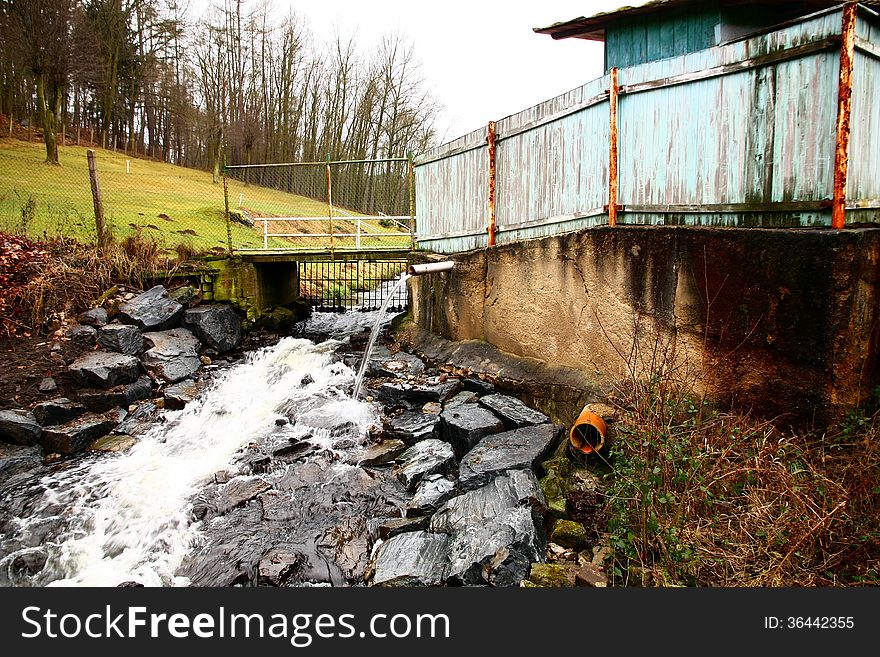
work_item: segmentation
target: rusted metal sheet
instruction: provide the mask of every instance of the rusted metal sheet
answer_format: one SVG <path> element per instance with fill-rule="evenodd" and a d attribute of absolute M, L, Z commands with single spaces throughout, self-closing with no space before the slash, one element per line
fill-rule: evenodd
<path fill-rule="evenodd" d="M 495 246 L 496 236 L 496 123 L 492 121 L 488 123 L 487 132 L 488 181 L 488 191 L 489 221 L 487 229 L 487 234 L 488 246 Z"/>
<path fill-rule="evenodd" d="M 618 163 L 618 144 L 619 116 L 618 109 L 619 87 L 619 75 L 617 67 L 610 70 L 609 112 L 610 118 L 610 139 L 608 188 L 608 221 L 610 226 L 615 226 L 617 222 L 618 206 L 618 184 L 619 180 Z"/>
<path fill-rule="evenodd" d="M 850 122 L 852 106 L 853 74 L 855 51 L 856 21 L 856 3 L 849 3 L 842 10 L 842 41 L 840 55 L 836 134 L 836 143 L 833 190 L 832 226 L 837 229 L 844 229 L 846 221 L 846 208 L 845 208 L 850 137 Z"/>
<path fill-rule="evenodd" d="M 860 6 L 856 29 L 856 49 L 853 68 L 853 85 L 847 189 L 848 217 L 850 221 L 877 221 L 880 215 L 880 136 L 880 55 L 875 56 L 859 48 L 860 44 L 880 46 L 880 16 Z"/>

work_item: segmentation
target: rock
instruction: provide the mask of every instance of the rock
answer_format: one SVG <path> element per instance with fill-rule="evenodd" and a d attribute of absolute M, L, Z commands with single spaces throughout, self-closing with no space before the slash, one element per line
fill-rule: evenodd
<path fill-rule="evenodd" d="M 431 475 L 423 479 L 417 489 L 414 496 L 406 506 L 406 517 L 425 516 L 431 514 L 441 505 L 454 495 L 455 487 L 455 482 L 441 475 Z"/>
<path fill-rule="evenodd" d="M 345 577 L 338 564 L 321 556 L 314 548 L 300 544 L 278 544 L 267 551 L 260 560 L 257 566 L 260 584 L 276 586 L 289 586 L 307 582 L 318 582 L 344 587 Z"/>
<path fill-rule="evenodd" d="M 43 427 L 62 424 L 81 416 L 87 412 L 87 408 L 66 398 L 57 398 L 49 401 L 39 403 L 34 406 L 32 411 L 37 422 Z"/>
<path fill-rule="evenodd" d="M 84 450 L 94 441 L 110 433 L 120 423 L 120 416 L 112 411 L 106 414 L 100 415 L 88 413 L 65 424 L 43 428 L 42 443 L 47 452 L 70 454 Z"/>
<path fill-rule="evenodd" d="M 77 316 L 77 321 L 83 325 L 88 325 L 96 327 L 102 327 L 108 323 L 108 314 L 106 310 L 102 308 L 93 308 L 86 311 Z"/>
<path fill-rule="evenodd" d="M 148 376 L 141 376 L 133 383 L 116 386 L 107 390 L 91 389 L 83 389 L 78 392 L 78 400 L 91 411 L 97 413 L 103 413 L 117 407 L 127 407 L 138 401 L 148 399 L 152 396 L 152 382 Z"/>
<path fill-rule="evenodd" d="M 277 307 L 264 313 L 259 318 L 258 323 L 265 328 L 274 331 L 285 331 L 291 328 L 296 321 L 296 316 L 294 312 L 284 307 Z"/>
<path fill-rule="evenodd" d="M 201 355 L 199 358 L 201 364 L 205 366 L 211 365 L 213 361 L 212 360 L 209 356 L 205 355 Z"/>
<path fill-rule="evenodd" d="M 570 570 L 562 565 L 541 563 L 532 563 L 528 578 L 527 579 L 539 587 L 550 587 L 554 588 L 569 587 L 573 584 L 573 579 Z"/>
<path fill-rule="evenodd" d="M 121 322 L 136 326 L 143 331 L 161 331 L 173 328 L 178 322 L 184 311 L 183 306 L 171 298 L 164 286 L 158 285 L 130 300 L 122 304 L 119 309 L 119 318 Z"/>
<path fill-rule="evenodd" d="M 444 474 L 451 468 L 455 461 L 453 449 L 449 443 L 435 439 L 428 439 L 418 443 L 401 454 L 399 465 L 395 467 L 395 475 L 411 492 L 425 476 L 435 474 Z"/>
<path fill-rule="evenodd" d="M 142 335 L 139 329 L 135 326 L 123 324 L 109 324 L 99 329 L 97 335 L 97 341 L 99 345 L 109 350 L 128 355 L 138 355 L 144 350 L 144 343 Z"/>
<path fill-rule="evenodd" d="M 0 482 L 4 482 L 15 475 L 41 467 L 43 463 L 43 449 L 37 445 L 15 445 L 0 443 Z"/>
<path fill-rule="evenodd" d="M 355 458 L 358 465 L 367 466 L 375 466 L 389 463 L 394 460 L 407 449 L 407 444 L 400 440 L 396 439 L 388 439 L 376 445 L 372 445 Z"/>
<path fill-rule="evenodd" d="M 219 493 L 218 513 L 223 514 L 240 505 L 271 489 L 271 485 L 263 479 L 259 477 L 240 477 L 231 480 L 222 487 Z"/>
<path fill-rule="evenodd" d="M 544 424 L 491 435 L 484 438 L 461 459 L 459 480 L 464 489 L 474 488 L 485 484 L 491 479 L 504 471 L 535 468 L 538 464 L 560 438 L 564 428 L 556 425 Z"/>
<path fill-rule="evenodd" d="M 548 423 L 549 419 L 546 415 L 528 407 L 521 401 L 513 397 L 500 394 L 494 394 L 480 398 L 480 404 L 491 411 L 500 418 L 508 429 L 512 429 Z"/>
<path fill-rule="evenodd" d="M 460 382 L 456 379 L 451 379 L 445 382 L 432 386 L 423 386 L 404 383 L 382 383 L 377 392 L 378 399 L 394 404 L 407 404 L 411 406 L 420 406 L 426 402 L 444 402 L 457 392 L 460 388 Z"/>
<path fill-rule="evenodd" d="M 75 383 L 83 387 L 94 387 L 106 389 L 116 386 L 136 382 L 141 373 L 138 359 L 133 356 L 102 351 L 97 351 L 82 356 L 69 365 L 68 369 Z"/>
<path fill-rule="evenodd" d="M 58 387 L 56 382 L 52 377 L 47 377 L 42 379 L 39 385 L 39 391 L 43 393 L 48 393 L 56 391 Z"/>
<path fill-rule="evenodd" d="M 138 405 L 116 428 L 115 433 L 124 434 L 135 438 L 147 433 L 153 424 L 153 420 L 157 412 L 156 405 L 151 402 L 144 402 Z"/>
<path fill-rule="evenodd" d="M 371 360 L 368 375 L 376 377 L 399 377 L 406 378 L 408 375 L 417 376 L 425 372 L 425 365 L 423 361 L 416 356 L 404 352 L 400 352 L 392 356 L 386 357 L 373 357 Z"/>
<path fill-rule="evenodd" d="M 113 434 L 95 440 L 88 448 L 92 451 L 96 451 L 112 453 L 116 453 L 126 451 L 135 445 L 137 441 L 130 436 L 122 434 Z"/>
<path fill-rule="evenodd" d="M 33 446 L 40 440 L 42 429 L 31 412 L 24 410 L 2 410 L 0 414 L 0 436 L 4 441 L 26 446 Z"/>
<path fill-rule="evenodd" d="M 183 325 L 189 329 L 204 343 L 223 353 L 231 350 L 239 345 L 242 339 L 241 320 L 232 307 L 225 304 L 215 304 L 199 306 L 185 311 L 183 318 Z"/>
<path fill-rule="evenodd" d="M 423 405 L 421 409 L 422 413 L 427 414 L 438 415 L 442 412 L 443 408 L 442 404 L 435 402 L 428 402 Z"/>
<path fill-rule="evenodd" d="M 479 395 L 490 395 L 495 392 L 495 388 L 494 384 L 475 378 L 470 377 L 463 379 L 462 383 L 464 390 L 473 392 Z"/>
<path fill-rule="evenodd" d="M 387 540 L 392 537 L 403 533 L 423 530 L 427 527 L 429 516 L 420 516 L 418 517 L 394 518 L 385 520 L 379 524 L 377 529 L 378 535 L 381 540 Z"/>
<path fill-rule="evenodd" d="M 579 549 L 585 545 L 587 535 L 586 530 L 582 524 L 569 520 L 559 519 L 553 522 L 551 529 L 550 540 L 564 547 L 572 549 Z"/>
<path fill-rule="evenodd" d="M 422 531 L 415 531 L 397 534 L 378 547 L 372 584 L 377 586 L 396 587 L 421 586 L 437 586 L 442 584 L 446 578 L 449 565 L 448 552 L 450 537 L 440 534 L 433 534 Z"/>
<path fill-rule="evenodd" d="M 184 285 L 168 292 L 170 298 L 185 307 L 199 298 L 199 291 L 191 285 Z"/>
<path fill-rule="evenodd" d="M 69 328 L 65 335 L 73 347 L 77 349 L 84 350 L 90 349 L 95 346 L 97 337 L 97 331 L 94 327 L 86 325 L 79 325 Z"/>
<path fill-rule="evenodd" d="M 480 440 L 486 436 L 504 431 L 504 425 L 497 417 L 487 410 L 473 404 L 451 408 L 442 412 L 441 437 L 452 444 L 457 456 L 461 457 L 473 448 Z"/>
<path fill-rule="evenodd" d="M 194 379 L 186 379 L 167 387 L 164 392 L 165 406 L 169 409 L 182 409 L 198 395 L 200 391 L 199 386 Z"/>
<path fill-rule="evenodd" d="M 407 411 L 391 419 L 386 426 L 386 431 L 388 436 L 401 440 L 408 445 L 413 445 L 423 440 L 439 437 L 439 429 L 440 419 L 438 415 L 427 414 L 417 411 Z"/>
<path fill-rule="evenodd" d="M 464 404 L 473 404 L 478 402 L 479 398 L 477 394 L 469 391 L 461 391 L 445 403 L 445 409 L 449 410 Z"/>
<path fill-rule="evenodd" d="M 170 383 L 174 383 L 189 377 L 197 371 L 201 365 L 198 355 L 198 350 L 201 345 L 198 339 L 187 329 L 179 328 L 166 331 L 145 333 L 144 338 L 151 347 L 141 356 L 141 360 L 146 370 L 154 376 Z"/>
<path fill-rule="evenodd" d="M 576 586 L 585 587 L 585 586 L 603 588 L 608 586 L 608 582 L 607 578 L 600 568 L 592 564 L 588 564 L 581 567 L 575 574 L 575 582 Z"/>

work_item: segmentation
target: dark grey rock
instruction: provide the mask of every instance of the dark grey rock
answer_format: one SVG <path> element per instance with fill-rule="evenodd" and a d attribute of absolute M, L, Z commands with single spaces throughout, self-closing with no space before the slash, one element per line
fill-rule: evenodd
<path fill-rule="evenodd" d="M 136 326 L 143 331 L 160 331 L 172 328 L 177 325 L 184 310 L 183 306 L 171 298 L 164 286 L 158 285 L 127 302 L 122 304 L 119 309 L 119 318 L 121 322 Z"/>
<path fill-rule="evenodd" d="M 506 471 L 533 468 L 538 465 L 558 441 L 564 429 L 561 425 L 543 424 L 500 433 L 485 437 L 461 459 L 459 479 L 462 488 L 469 489 L 484 485 L 491 479 Z"/>
<path fill-rule="evenodd" d="M 426 402 L 444 402 L 460 390 L 461 386 L 459 379 L 450 379 L 445 382 L 431 386 L 425 386 L 402 383 L 398 384 L 384 383 L 380 386 L 377 392 L 378 398 L 389 403 L 402 403 L 413 407 L 420 406 Z"/>
<path fill-rule="evenodd" d="M 0 414 L 0 436 L 4 441 L 27 446 L 35 445 L 39 440 L 42 433 L 42 429 L 31 412 L 24 410 L 2 410 Z"/>
<path fill-rule="evenodd" d="M 42 379 L 39 385 L 39 391 L 43 393 L 48 393 L 56 391 L 58 387 L 56 382 L 52 377 L 47 377 Z"/>
<path fill-rule="evenodd" d="M 199 298 L 199 291 L 192 286 L 186 285 L 174 289 L 169 292 L 169 297 L 181 305 L 186 306 L 195 301 Z"/>
<path fill-rule="evenodd" d="M 201 365 L 198 354 L 201 343 L 191 332 L 183 328 L 178 328 L 166 331 L 146 333 L 143 336 L 150 348 L 141 356 L 141 360 L 146 370 L 154 376 L 170 383 L 174 383 L 189 377 L 197 371 Z"/>
<path fill-rule="evenodd" d="M 334 586 L 344 586 L 346 577 L 338 564 L 322 556 L 313 547 L 301 544 L 278 544 L 269 549 L 260 560 L 257 566 L 260 584 L 275 586 L 290 586 L 305 582 L 330 584 Z"/>
<path fill-rule="evenodd" d="M 407 449 L 407 445 L 403 441 L 396 439 L 387 439 L 378 444 L 370 446 L 361 453 L 356 455 L 356 463 L 363 466 L 374 466 L 387 464 L 393 461 Z"/>
<path fill-rule="evenodd" d="M 183 325 L 188 328 L 204 343 L 222 353 L 232 350 L 240 344 L 242 337 L 241 320 L 232 307 L 225 304 L 215 304 L 199 306 L 185 311 L 183 318 Z"/>
<path fill-rule="evenodd" d="M 81 389 L 77 394 L 78 400 L 91 411 L 97 413 L 103 413 L 117 407 L 127 407 L 135 402 L 152 398 L 152 380 L 146 376 L 141 376 L 133 383 L 116 386 L 107 390 L 93 389 Z"/>
<path fill-rule="evenodd" d="M 47 427 L 43 429 L 42 444 L 48 453 L 71 454 L 85 450 L 92 442 L 110 433 L 119 424 L 122 419 L 118 413 L 112 411 L 102 415 L 89 413 L 62 425 Z"/>
<path fill-rule="evenodd" d="M 84 387 L 92 387 L 107 389 L 115 386 L 136 382 L 141 373 L 138 359 L 133 356 L 101 351 L 97 351 L 82 356 L 69 365 L 68 369 L 75 383 Z"/>
<path fill-rule="evenodd" d="M 270 489 L 272 486 L 263 479 L 259 477 L 240 477 L 230 481 L 220 489 L 219 494 L 218 513 L 223 514 L 240 505 L 254 498 Z"/>
<path fill-rule="evenodd" d="M 403 352 L 398 352 L 397 354 L 377 357 L 372 358 L 367 372 L 369 376 L 400 377 L 405 378 L 410 375 L 417 376 L 424 373 L 426 368 L 424 362 L 416 356 Z"/>
<path fill-rule="evenodd" d="M 455 482 L 443 475 L 431 475 L 423 479 L 417 489 L 414 496 L 408 503 L 406 509 L 406 517 L 426 516 L 433 513 L 436 509 L 453 496 L 455 489 Z"/>
<path fill-rule="evenodd" d="M 464 404 L 474 404 L 479 401 L 479 397 L 476 393 L 469 391 L 461 391 L 445 403 L 445 409 L 448 410 Z"/>
<path fill-rule="evenodd" d="M 77 325 L 68 329 L 65 335 L 73 347 L 81 350 L 90 349 L 95 346 L 97 338 L 97 331 L 94 327 L 87 325 Z"/>
<path fill-rule="evenodd" d="M 495 385 L 477 378 L 465 378 L 462 382 L 464 390 L 473 392 L 479 395 L 489 395 L 495 392 Z"/>
<path fill-rule="evenodd" d="M 165 389 L 164 394 L 166 408 L 173 409 L 182 409 L 198 395 L 200 391 L 200 386 L 192 379 L 184 379 L 184 380 L 169 386 Z"/>
<path fill-rule="evenodd" d="M 160 411 L 153 402 L 142 402 L 116 427 L 115 432 L 120 434 L 124 434 L 135 438 L 144 435 L 153 426 L 153 422 Z"/>
<path fill-rule="evenodd" d="M 106 349 L 120 353 L 130 355 L 138 355 L 144 350 L 144 341 L 141 332 L 136 326 L 124 324 L 109 324 L 101 327 L 98 331 L 97 338 L 97 343 Z"/>
<path fill-rule="evenodd" d="M 396 518 L 385 519 L 377 526 L 377 532 L 380 539 L 385 540 L 402 533 L 417 531 L 426 529 L 429 520 L 429 516 L 420 516 L 416 517 Z"/>
<path fill-rule="evenodd" d="M 476 445 L 483 437 L 504 431 L 504 426 L 500 419 L 486 409 L 474 404 L 468 404 L 444 410 L 441 416 L 441 437 L 452 444 L 457 456 L 461 457 Z"/>
<path fill-rule="evenodd" d="M 4 481 L 13 476 L 42 467 L 43 461 L 43 451 L 41 447 L 37 445 L 28 446 L 22 445 L 13 445 L 4 443 L 0 443 L 0 481 Z"/>
<path fill-rule="evenodd" d="M 409 445 L 431 438 L 438 438 L 440 419 L 438 415 L 424 413 L 417 411 L 407 411 L 391 419 L 386 426 L 386 432 L 388 436 L 399 439 Z"/>
<path fill-rule="evenodd" d="M 442 534 L 433 534 L 422 531 L 400 533 L 392 537 L 378 548 L 372 584 L 377 586 L 396 587 L 423 586 L 439 586 L 446 580 L 449 564 L 448 550 L 451 538 Z"/>
<path fill-rule="evenodd" d="M 57 398 L 48 401 L 39 403 L 34 406 L 32 410 L 35 418 L 40 425 L 44 427 L 51 425 L 55 425 L 62 424 L 81 416 L 87 412 L 86 407 L 76 403 L 66 398 Z"/>
<path fill-rule="evenodd" d="M 513 397 L 500 394 L 493 394 L 480 398 L 480 404 L 494 413 L 504 422 L 505 427 L 512 429 L 548 423 L 549 419 L 546 415 L 528 407 L 521 401 Z"/>
<path fill-rule="evenodd" d="M 410 491 L 414 490 L 421 480 L 428 475 L 447 473 L 455 462 L 455 458 L 452 446 L 448 443 L 437 439 L 429 439 L 420 442 L 406 450 L 399 458 L 399 463 L 395 468 L 395 475 Z"/>
<path fill-rule="evenodd" d="M 80 314 L 77 318 L 77 320 L 80 324 L 98 327 L 105 326 L 108 322 L 108 314 L 106 310 L 102 308 L 92 308 Z"/>

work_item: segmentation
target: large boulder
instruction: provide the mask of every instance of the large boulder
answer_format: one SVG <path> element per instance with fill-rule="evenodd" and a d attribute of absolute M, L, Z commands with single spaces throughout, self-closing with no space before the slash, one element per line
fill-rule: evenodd
<path fill-rule="evenodd" d="M 24 410 L 2 410 L 0 414 L 0 438 L 5 441 L 27 446 L 35 445 L 39 440 L 43 430 L 31 412 Z"/>
<path fill-rule="evenodd" d="M 86 325 L 90 325 L 96 327 L 104 326 L 108 321 L 108 314 L 106 310 L 102 308 L 92 308 L 82 313 L 77 317 L 77 321 L 81 324 Z"/>
<path fill-rule="evenodd" d="M 445 382 L 434 385 L 416 385 L 405 383 L 384 383 L 378 388 L 377 395 L 379 399 L 394 404 L 404 404 L 411 407 L 420 406 L 427 402 L 445 402 L 461 389 L 461 382 L 457 379 L 450 379 Z"/>
<path fill-rule="evenodd" d="M 184 307 L 172 299 L 164 286 L 158 285 L 128 301 L 119 307 L 119 318 L 121 322 L 136 326 L 143 331 L 160 331 L 172 328 L 177 325 L 184 311 Z"/>
<path fill-rule="evenodd" d="M 491 435 L 484 438 L 462 458 L 460 465 L 460 483 L 465 490 L 484 485 L 491 479 L 506 471 L 511 470 L 535 468 L 539 464 L 561 437 L 564 427 L 556 425 L 542 424 Z"/>
<path fill-rule="evenodd" d="M 86 413 L 87 409 L 83 406 L 72 401 L 66 398 L 57 398 L 48 401 L 39 403 L 34 406 L 32 410 L 35 418 L 40 425 L 44 427 L 54 425 L 62 424 L 78 417 Z"/>
<path fill-rule="evenodd" d="M 106 414 L 100 415 L 88 413 L 65 424 L 44 428 L 41 442 L 48 453 L 72 454 L 87 449 L 92 442 L 110 433 L 119 423 L 123 419 L 122 412 L 112 411 Z"/>
<path fill-rule="evenodd" d="M 169 386 L 164 391 L 165 407 L 174 410 L 181 409 L 196 398 L 200 391 L 200 385 L 193 379 L 186 379 Z"/>
<path fill-rule="evenodd" d="M 4 443 L 0 443 L 0 482 L 4 482 L 15 475 L 38 468 L 43 465 L 43 451 L 41 447 L 37 445 L 30 446 L 20 445 L 12 445 Z"/>
<path fill-rule="evenodd" d="M 133 356 L 102 351 L 96 351 L 82 356 L 69 365 L 68 370 L 76 384 L 85 387 L 92 387 L 107 389 L 115 386 L 136 382 L 140 375 L 140 368 L 138 359 Z"/>
<path fill-rule="evenodd" d="M 434 474 L 446 474 L 455 462 L 455 457 L 452 446 L 448 443 L 437 439 L 429 439 L 418 443 L 401 454 L 398 466 L 396 466 L 394 472 L 397 478 L 412 492 L 424 477 Z"/>
<path fill-rule="evenodd" d="M 97 338 L 97 343 L 106 349 L 120 353 L 130 355 L 138 355 L 144 350 L 144 343 L 142 335 L 140 331 L 136 326 L 124 324 L 109 324 L 101 327 L 98 331 Z"/>
<path fill-rule="evenodd" d="M 426 439 L 439 437 L 440 415 L 424 413 L 420 411 L 406 411 L 391 419 L 386 425 L 386 432 L 388 436 L 401 440 L 407 444 L 412 445 Z"/>
<path fill-rule="evenodd" d="M 504 431 L 504 425 L 494 414 L 485 409 L 474 404 L 462 404 L 446 409 L 440 416 L 442 420 L 441 437 L 453 445 L 457 456 L 461 457 L 475 446 L 480 440 L 486 436 Z"/>
<path fill-rule="evenodd" d="M 520 400 L 507 395 L 494 394 L 481 397 L 479 404 L 490 410 L 502 420 L 508 429 L 512 429 L 548 423 L 550 419 L 545 415 L 527 406 Z"/>
<path fill-rule="evenodd" d="M 241 320 L 231 306 L 224 304 L 199 306 L 185 311 L 183 318 L 183 325 L 189 329 L 203 342 L 220 352 L 230 351 L 239 345 L 242 339 Z"/>
<path fill-rule="evenodd" d="M 454 495 L 455 487 L 455 482 L 442 475 L 436 474 L 423 478 L 412 499 L 407 503 L 406 516 L 411 517 L 425 516 L 432 513 L 442 504 Z"/>
<path fill-rule="evenodd" d="M 103 413 L 117 407 L 127 407 L 137 401 L 152 398 L 153 386 L 151 379 L 147 376 L 141 376 L 133 383 L 116 386 L 106 390 L 94 389 L 89 388 L 80 390 L 77 394 L 78 399 L 86 408 L 96 413 Z"/>
<path fill-rule="evenodd" d="M 178 328 L 166 331 L 145 333 L 144 338 L 151 347 L 142 355 L 141 360 L 146 370 L 156 377 L 170 383 L 175 383 L 191 376 L 198 370 L 201 365 L 198 354 L 201 343 L 188 329 Z"/>
<path fill-rule="evenodd" d="M 449 566 L 448 550 L 451 538 L 442 534 L 433 534 L 422 531 L 413 531 L 394 535 L 377 549 L 374 573 L 372 581 L 373 585 L 391 587 L 426 586 L 439 586 L 445 581 Z"/>

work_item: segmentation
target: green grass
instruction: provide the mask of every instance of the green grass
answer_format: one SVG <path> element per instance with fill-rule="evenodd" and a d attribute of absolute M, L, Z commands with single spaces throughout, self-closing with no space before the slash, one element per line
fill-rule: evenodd
<path fill-rule="evenodd" d="M 163 249 L 172 249 L 178 244 L 186 244 L 197 252 L 226 249 L 227 241 L 222 184 L 213 183 L 210 173 L 167 164 L 129 157 L 124 154 L 97 149 L 97 162 L 107 222 L 117 240 L 136 233 L 155 240 Z M 43 144 L 0 138 L 0 230 L 40 239 L 62 236 L 86 243 L 95 242 L 94 215 L 85 147 L 63 146 L 59 154 L 61 166 L 46 165 Z M 239 198 L 244 197 L 244 210 L 256 217 L 326 217 L 327 207 L 323 201 L 229 180 L 230 207 L 235 208 Z M 232 223 L 233 246 L 237 249 L 257 249 L 263 246 L 262 221 L 252 227 Z M 328 222 L 270 222 L 270 232 L 329 233 Z M 327 238 L 270 238 L 269 247 L 274 249 L 321 248 L 330 246 Z M 364 238 L 362 247 L 409 246 L 409 238 Z M 356 233 L 355 224 L 340 217 L 334 220 L 334 232 Z M 354 246 L 355 238 L 336 238 L 333 245 L 338 248 Z M 369 231 L 385 233 L 397 232 L 373 222 L 366 222 Z"/>

